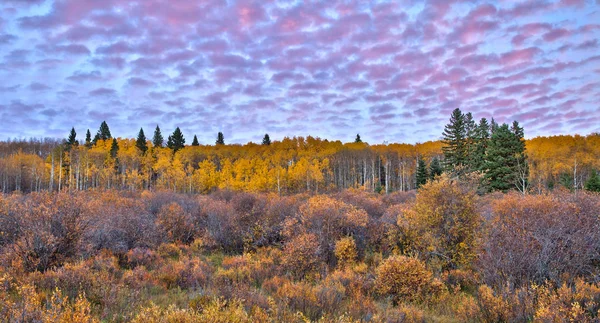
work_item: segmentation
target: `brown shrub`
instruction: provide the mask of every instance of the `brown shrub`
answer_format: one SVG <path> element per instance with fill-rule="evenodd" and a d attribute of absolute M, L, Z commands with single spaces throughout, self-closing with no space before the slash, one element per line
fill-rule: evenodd
<path fill-rule="evenodd" d="M 158 229 L 164 232 L 165 238 L 167 242 L 190 243 L 193 241 L 196 234 L 195 226 L 192 217 L 184 211 L 184 209 L 175 202 L 162 206 L 158 214 L 156 221 Z"/>
<path fill-rule="evenodd" d="M 485 282 L 493 286 L 500 286 L 507 283 L 518 286 L 524 286 L 532 282 L 541 284 L 548 279 L 559 284 L 565 279 L 572 279 L 579 276 L 589 277 L 598 273 L 596 264 L 600 261 L 600 219 L 596 211 L 588 209 L 591 197 L 567 198 L 562 195 L 555 196 L 547 195 L 536 196 L 528 195 L 509 194 L 494 204 L 494 213 L 490 221 L 486 223 L 486 234 L 483 239 L 482 250 L 479 256 L 478 267 Z"/>
<path fill-rule="evenodd" d="M 297 278 L 301 278 L 317 270 L 318 268 L 321 251 L 317 236 L 311 233 L 298 235 L 286 242 L 283 253 L 282 262 L 283 268 L 295 277 Z"/>

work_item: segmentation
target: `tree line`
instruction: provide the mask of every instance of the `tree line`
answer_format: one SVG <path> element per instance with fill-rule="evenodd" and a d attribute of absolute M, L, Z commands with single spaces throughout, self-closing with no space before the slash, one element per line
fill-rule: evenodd
<path fill-rule="evenodd" d="M 200 145 L 195 134 L 190 145 L 186 145 L 186 139 L 178 127 L 165 139 L 158 124 L 151 138 L 146 137 L 144 130 L 140 129 L 136 138 L 113 138 L 107 123 L 103 121 L 93 138 L 88 128 L 84 140 L 79 141 L 74 127 L 65 140 L 39 140 L 0 142 L 0 190 L 4 192 L 21 191 L 26 192 L 46 190 L 83 190 L 93 188 L 137 190 L 152 189 L 165 189 L 187 193 L 207 193 L 219 189 L 286 194 L 301 192 L 322 192 L 353 188 L 382 193 L 416 189 L 445 172 L 457 179 L 472 182 L 481 192 L 517 190 L 524 193 L 531 191 L 539 192 L 557 187 L 572 189 L 600 190 L 600 179 L 596 171 L 600 166 L 600 135 L 539 137 L 529 140 L 524 140 L 524 130 L 516 121 L 509 125 L 483 119 L 476 123 L 471 114 L 455 109 L 444 129 L 442 140 L 415 144 L 370 145 L 362 141 L 358 133 L 353 143 L 346 143 L 311 137 L 294 137 L 272 142 L 267 133 L 260 144 L 225 144 L 224 133 L 218 132 L 214 145 Z"/>

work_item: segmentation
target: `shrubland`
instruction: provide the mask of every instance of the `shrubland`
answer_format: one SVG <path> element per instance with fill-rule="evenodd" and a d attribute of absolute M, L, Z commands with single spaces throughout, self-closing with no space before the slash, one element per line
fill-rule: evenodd
<path fill-rule="evenodd" d="M 477 195 L 470 186 L 444 175 L 423 185 L 418 191 L 377 194 L 354 189 L 329 194 L 280 196 L 276 194 L 217 191 L 209 195 L 182 194 L 166 191 L 143 191 L 101 190 L 19 193 L 0 195 L 0 322 L 426 322 L 570 321 L 591 322 L 599 321 L 600 299 L 600 194 L 559 190 L 529 196 L 514 192 Z"/>

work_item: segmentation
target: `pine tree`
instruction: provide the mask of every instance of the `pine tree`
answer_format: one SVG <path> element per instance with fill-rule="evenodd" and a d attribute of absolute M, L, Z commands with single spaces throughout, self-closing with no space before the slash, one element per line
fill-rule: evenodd
<path fill-rule="evenodd" d="M 74 127 L 73 127 L 70 132 L 69 136 L 66 142 L 66 149 L 69 150 L 73 146 L 77 146 L 78 144 L 78 143 L 76 139 L 76 133 Z"/>
<path fill-rule="evenodd" d="M 179 127 L 177 127 L 173 133 L 173 134 L 168 137 L 167 147 L 171 149 L 175 152 L 185 147 L 185 140 L 181 131 Z"/>
<path fill-rule="evenodd" d="M 417 165 L 416 180 L 416 187 L 417 189 L 426 184 L 426 183 L 428 179 L 429 175 L 428 176 L 427 166 L 423 158 L 419 158 L 418 161 Z"/>
<path fill-rule="evenodd" d="M 600 192 L 600 176 L 597 171 L 593 170 L 591 175 L 589 179 L 586 182 L 584 188 L 589 191 L 596 192 Z"/>
<path fill-rule="evenodd" d="M 101 124 L 99 129 L 95 137 L 93 142 L 94 144 L 99 140 L 107 140 L 112 138 L 111 133 L 107 124 L 104 120 Z"/>
<path fill-rule="evenodd" d="M 119 148 L 118 142 L 117 141 L 115 137 L 114 139 L 113 137 L 111 146 L 110 151 L 110 153 L 112 158 L 116 158 Z"/>
<path fill-rule="evenodd" d="M 354 142 L 357 143 L 362 143 L 362 142 L 361 138 L 359 134 L 357 134 Z"/>
<path fill-rule="evenodd" d="M 454 173 L 464 167 L 467 161 L 467 137 L 465 121 L 465 117 L 458 107 L 453 112 L 450 119 L 450 123 L 446 125 L 443 134 L 443 142 L 444 146 L 442 148 L 444 155 L 444 160 L 447 170 Z"/>
<path fill-rule="evenodd" d="M 91 134 L 89 129 L 87 129 L 85 141 L 85 147 L 87 148 L 91 148 L 92 146 Z"/>
<path fill-rule="evenodd" d="M 195 134 L 191 145 L 194 146 L 199 146 L 199 143 L 196 135 Z"/>
<path fill-rule="evenodd" d="M 163 145 L 164 139 L 161 133 L 161 131 L 158 125 L 157 125 L 155 130 L 153 138 L 152 143 L 154 147 L 162 147 Z"/>
<path fill-rule="evenodd" d="M 262 141 L 262 145 L 266 145 L 267 146 L 271 144 L 271 142 L 270 138 L 268 134 L 265 134 Z"/>
<path fill-rule="evenodd" d="M 136 142 L 136 147 L 143 153 L 141 154 L 145 154 L 148 149 L 147 140 L 147 139 L 144 133 L 143 128 L 140 128 Z"/>
<path fill-rule="evenodd" d="M 430 180 L 434 180 L 436 177 L 441 175 L 443 171 L 438 157 L 434 157 L 431 162 L 430 165 L 429 176 Z"/>
<path fill-rule="evenodd" d="M 225 144 L 224 140 L 224 136 L 222 132 L 219 132 L 217 137 L 216 144 L 217 145 L 223 145 Z"/>

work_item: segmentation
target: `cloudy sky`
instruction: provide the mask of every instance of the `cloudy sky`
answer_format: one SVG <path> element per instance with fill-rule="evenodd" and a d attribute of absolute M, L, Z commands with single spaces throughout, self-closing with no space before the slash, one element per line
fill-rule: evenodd
<path fill-rule="evenodd" d="M 149 136 L 158 123 L 166 136 L 179 125 L 189 142 L 196 133 L 201 143 L 214 143 L 217 131 L 223 131 L 227 142 L 259 141 L 266 132 L 274 139 L 310 135 L 350 142 L 358 132 L 366 142 L 421 142 L 439 138 L 451 112 L 456 106 L 478 118 L 494 116 L 497 121 L 519 120 L 525 127 L 526 137 L 557 134 L 586 134 L 600 130 L 600 0 L 522 1 L 354 1 L 94 0 L 0 0 L 0 138 L 65 137 L 73 125 L 81 140 L 88 127 L 94 133 L 105 119 L 116 137 L 135 137 L 141 126 Z"/>

